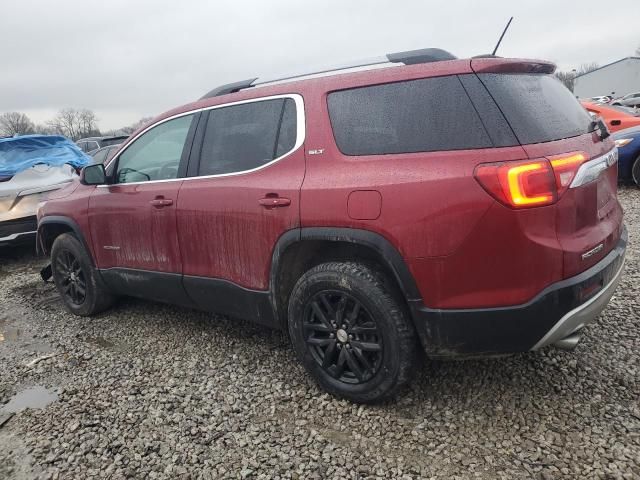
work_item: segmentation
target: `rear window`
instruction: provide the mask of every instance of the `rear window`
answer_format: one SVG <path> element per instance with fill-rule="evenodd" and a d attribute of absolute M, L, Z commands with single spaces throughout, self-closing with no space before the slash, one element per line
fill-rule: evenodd
<path fill-rule="evenodd" d="M 339 91 L 328 94 L 329 113 L 336 142 L 341 152 L 348 155 L 370 155 L 468 149 L 491 147 L 492 143 L 457 76 L 448 76 L 387 84 Z"/>
<path fill-rule="evenodd" d="M 532 74 L 499 74 L 485 73 L 478 75 L 502 111 L 521 144 L 539 143 L 577 136 L 590 132 L 591 118 L 570 91 L 552 75 Z"/>

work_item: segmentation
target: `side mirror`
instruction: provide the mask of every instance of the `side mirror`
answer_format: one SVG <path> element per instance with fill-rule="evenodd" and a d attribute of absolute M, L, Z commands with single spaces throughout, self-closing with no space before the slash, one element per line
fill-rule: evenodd
<path fill-rule="evenodd" d="M 85 185 L 101 185 L 106 183 L 106 174 L 105 169 L 103 164 L 95 164 L 86 166 L 81 170 L 80 175 L 80 182 Z"/>

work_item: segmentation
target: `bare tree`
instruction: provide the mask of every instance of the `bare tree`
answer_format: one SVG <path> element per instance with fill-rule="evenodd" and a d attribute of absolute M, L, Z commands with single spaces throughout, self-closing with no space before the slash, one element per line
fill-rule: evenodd
<path fill-rule="evenodd" d="M 48 135 L 58 135 L 62 133 L 58 131 L 49 125 L 41 124 L 36 124 L 34 128 L 35 133 L 39 134 Z"/>
<path fill-rule="evenodd" d="M 0 115 L 0 134 L 7 136 L 30 134 L 34 133 L 34 124 L 26 114 L 18 112 L 8 112 Z"/>
<path fill-rule="evenodd" d="M 135 131 L 149 123 L 153 118 L 154 117 L 144 117 L 142 118 L 136 122 L 128 126 L 121 128 L 120 130 L 123 134 L 127 134 L 129 135 Z"/>
<path fill-rule="evenodd" d="M 59 111 L 55 118 L 48 123 L 48 126 L 57 133 L 67 136 L 73 140 L 77 140 L 84 137 L 100 135 L 99 129 L 97 125 L 97 119 L 93 111 L 86 109 L 65 108 Z"/>
<path fill-rule="evenodd" d="M 599 64 L 593 62 L 582 64 L 576 69 L 569 71 L 557 71 L 555 75 L 572 93 L 574 90 L 574 86 L 576 77 L 580 76 L 595 70 L 599 68 Z"/>
<path fill-rule="evenodd" d="M 562 71 L 557 71 L 555 74 L 556 78 L 562 82 L 569 90 L 573 92 L 574 84 L 575 72 L 572 71 L 568 72 Z"/>
<path fill-rule="evenodd" d="M 591 62 L 589 63 L 585 63 L 580 65 L 576 71 L 576 76 L 584 75 L 585 74 L 595 70 L 599 68 L 599 64 L 595 62 Z"/>

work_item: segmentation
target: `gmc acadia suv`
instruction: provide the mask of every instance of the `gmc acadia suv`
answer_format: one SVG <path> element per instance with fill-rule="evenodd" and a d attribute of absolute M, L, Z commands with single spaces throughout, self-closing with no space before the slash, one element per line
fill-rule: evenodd
<path fill-rule="evenodd" d="M 578 342 L 583 327 L 598 316 L 614 292 L 622 272 L 627 236 L 617 195 L 617 152 L 604 124 L 592 120 L 569 91 L 552 76 L 554 65 L 543 61 L 494 58 L 457 59 L 441 49 L 396 53 L 347 68 L 273 80 L 253 79 L 220 87 L 193 103 L 171 110 L 131 136 L 108 165 L 86 166 L 77 182 L 53 194 L 39 212 L 38 246 L 51 255 L 53 280 L 68 309 L 78 315 L 89 316 L 109 307 L 118 295 L 129 295 L 227 314 L 287 330 L 298 357 L 315 380 L 330 393 L 362 403 L 392 397 L 414 372 L 420 345 L 429 357 L 522 352 L 552 345 L 569 348 Z"/>

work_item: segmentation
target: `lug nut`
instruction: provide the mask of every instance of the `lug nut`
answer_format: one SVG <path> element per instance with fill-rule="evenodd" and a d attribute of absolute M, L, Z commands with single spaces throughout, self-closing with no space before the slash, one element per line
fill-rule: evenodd
<path fill-rule="evenodd" d="M 332 333 L 330 333 L 329 337 L 332 338 L 334 338 L 336 336 Z"/>
<path fill-rule="evenodd" d="M 351 334 L 348 335 L 349 340 L 352 340 L 353 339 L 353 335 Z"/>

